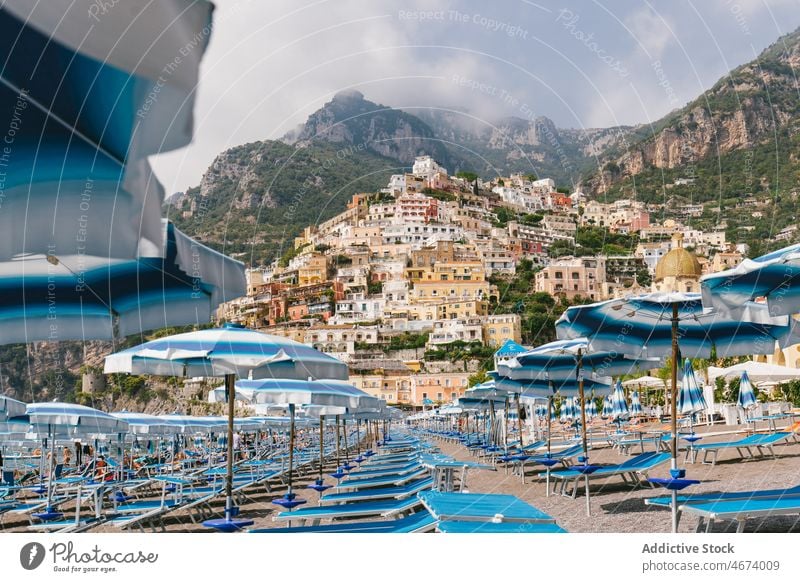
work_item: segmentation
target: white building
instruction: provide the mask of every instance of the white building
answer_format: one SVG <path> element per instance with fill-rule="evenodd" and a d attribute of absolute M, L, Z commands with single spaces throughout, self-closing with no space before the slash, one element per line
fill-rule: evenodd
<path fill-rule="evenodd" d="M 439 165 L 432 157 L 427 155 L 416 157 L 412 169 L 412 174 L 418 177 L 429 178 L 433 177 L 437 173 L 447 174 L 447 170 Z"/>

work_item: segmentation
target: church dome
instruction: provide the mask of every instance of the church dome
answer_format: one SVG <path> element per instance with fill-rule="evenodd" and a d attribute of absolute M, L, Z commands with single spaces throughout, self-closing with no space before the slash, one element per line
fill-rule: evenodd
<path fill-rule="evenodd" d="M 680 239 L 678 239 L 678 247 L 673 249 L 661 258 L 656 265 L 655 272 L 655 281 L 662 281 L 666 278 L 670 277 L 677 278 L 688 278 L 699 279 L 702 274 L 702 269 L 698 260 L 695 255 L 680 246 Z"/>

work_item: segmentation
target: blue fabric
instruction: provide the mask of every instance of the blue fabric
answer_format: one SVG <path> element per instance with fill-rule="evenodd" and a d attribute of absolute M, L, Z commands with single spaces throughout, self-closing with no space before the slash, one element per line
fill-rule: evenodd
<path fill-rule="evenodd" d="M 690 360 L 688 358 L 684 360 L 683 373 L 681 383 L 681 387 L 678 394 L 677 409 L 680 414 L 693 414 L 706 409 L 707 407 L 702 391 L 697 380 Z"/>
<path fill-rule="evenodd" d="M 754 407 L 758 404 L 752 384 L 746 371 L 743 371 L 740 379 L 739 392 L 737 402 L 740 407 L 746 409 Z"/>
<path fill-rule="evenodd" d="M 764 305 L 750 305 L 747 318 L 732 319 L 720 313 L 714 313 L 703 308 L 700 293 L 655 293 L 568 308 L 556 324 L 557 335 L 563 339 L 589 337 L 592 349 L 598 351 L 604 350 L 636 357 L 664 357 L 672 354 L 672 319 L 673 305 L 677 305 L 679 346 L 683 356 L 708 358 L 715 350 L 717 358 L 754 354 L 773 354 L 776 340 L 782 343 L 795 343 L 794 324 L 787 318 L 771 319 Z"/>

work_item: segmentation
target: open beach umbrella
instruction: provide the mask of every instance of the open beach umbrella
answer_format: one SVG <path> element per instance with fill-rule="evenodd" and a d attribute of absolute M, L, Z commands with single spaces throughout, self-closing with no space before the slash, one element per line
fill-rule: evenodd
<path fill-rule="evenodd" d="M 235 520 L 232 491 L 233 469 L 233 447 L 235 387 L 236 378 L 274 378 L 299 380 L 318 379 L 347 379 L 348 373 L 347 366 L 334 358 L 295 341 L 250 330 L 236 324 L 227 324 L 223 327 L 180 334 L 161 338 L 106 356 L 104 373 L 120 373 L 194 377 L 224 377 L 228 398 L 226 513 L 224 520 L 207 520 L 206 526 L 226 531 L 234 531 L 251 524 L 251 520 Z"/>
<path fill-rule="evenodd" d="M 53 480 L 56 453 L 55 438 L 70 438 L 75 436 L 103 434 L 114 435 L 128 432 L 128 423 L 124 420 L 93 408 L 77 404 L 61 402 L 29 403 L 24 415 L 9 420 L 19 422 L 27 422 L 29 426 L 29 434 L 34 434 L 42 439 L 42 460 L 47 459 L 46 452 L 50 453 L 48 472 L 50 476 L 47 489 L 47 506 L 45 510 L 33 515 L 43 521 L 48 521 L 59 518 L 62 514 L 52 506 Z"/>
<path fill-rule="evenodd" d="M 575 416 L 579 418 L 583 454 L 582 459 L 585 471 L 590 471 L 588 442 L 585 417 L 585 396 L 587 379 L 605 378 L 617 374 L 626 374 L 661 366 L 660 360 L 638 356 L 630 356 L 622 352 L 593 347 L 586 337 L 574 336 L 543 345 L 526 352 L 497 363 L 497 373 L 501 376 L 514 380 L 543 381 L 553 381 L 563 379 L 573 379 L 577 384 L 577 402 L 574 410 Z M 587 516 L 591 513 L 587 486 Z M 604 391 L 596 391 L 597 395 L 603 395 Z"/>
<path fill-rule="evenodd" d="M 750 379 L 746 371 L 743 371 L 741 375 L 739 387 L 739 392 L 736 404 L 746 411 L 757 406 L 758 402 Z"/>
<path fill-rule="evenodd" d="M 796 244 L 753 259 L 745 259 L 734 268 L 703 276 L 700 281 L 704 305 L 720 311 L 737 315 L 747 311 L 753 300 L 765 300 L 769 313 L 774 316 L 792 315 L 800 311 L 800 244 Z"/>
<path fill-rule="evenodd" d="M 244 265 L 192 240 L 166 221 L 162 221 L 164 244 L 160 252 L 132 260 L 112 259 L 93 256 L 29 256 L 20 260 L 0 262 L 0 311 L 4 318 L 4 325 L 0 327 L 0 343 L 85 339 L 110 340 L 157 328 L 196 324 L 208 321 L 220 303 L 244 295 L 246 291 Z"/>
<path fill-rule="evenodd" d="M 3 158 L 3 211 L 0 215 L 0 262 L 31 255 L 94 256 L 110 259 L 136 259 L 142 251 L 157 251 L 163 243 L 160 222 L 164 191 L 146 160 L 149 155 L 170 151 L 188 144 L 192 138 L 194 101 L 200 61 L 210 36 L 212 6 L 210 2 L 127 0 L 121 9 L 101 10 L 90 2 L 6 0 L 0 9 L 0 53 L 4 59 L 0 80 L 0 113 L 7 126 L 6 144 L 14 153 Z M 79 263 L 71 267 L 80 272 Z"/>
<path fill-rule="evenodd" d="M 380 407 L 380 400 L 343 381 L 329 380 L 308 381 L 287 379 L 264 379 L 260 380 L 240 380 L 235 385 L 249 395 L 250 401 L 255 404 L 288 405 L 290 424 L 288 487 L 286 496 L 272 502 L 290 509 L 306 501 L 297 499 L 292 489 L 292 480 L 295 434 L 296 406 L 319 407 L 317 411 L 321 417 L 327 415 L 339 416 L 352 412 L 371 410 L 377 411 Z"/>
<path fill-rule="evenodd" d="M 679 355 L 707 358 L 714 354 L 718 357 L 773 353 L 776 344 L 789 345 L 797 342 L 796 323 L 788 317 L 775 318 L 770 316 L 765 305 L 749 304 L 746 309 L 736 320 L 704 308 L 699 293 L 659 292 L 568 308 L 556 324 L 557 337 L 564 339 L 588 337 L 591 346 L 599 350 L 608 350 L 637 357 L 671 357 L 672 371 L 671 397 L 672 407 L 671 472 L 673 479 L 668 485 L 676 484 L 685 473 L 677 468 L 677 391 Z M 677 531 L 677 507 L 673 507 L 673 531 Z M 678 494 L 672 488 L 673 497 Z"/>
<path fill-rule="evenodd" d="M 690 429 L 693 434 L 693 422 L 695 414 L 706 409 L 707 405 L 703 395 L 703 391 L 698 382 L 690 360 L 687 357 L 684 361 L 683 372 L 680 391 L 678 395 L 677 409 L 679 413 L 688 416 L 690 420 Z"/>
<path fill-rule="evenodd" d="M 639 392 L 634 390 L 631 395 L 631 400 L 630 411 L 632 416 L 640 416 L 643 412 Z"/>

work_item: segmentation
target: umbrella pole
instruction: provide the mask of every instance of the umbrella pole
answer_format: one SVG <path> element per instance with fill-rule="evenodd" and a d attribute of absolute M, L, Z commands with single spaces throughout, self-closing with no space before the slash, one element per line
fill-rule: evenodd
<path fill-rule="evenodd" d="M 295 436 L 295 404 L 289 404 L 290 420 L 289 451 L 288 485 L 287 492 L 287 499 L 292 499 L 292 483 L 293 463 L 293 459 Z"/>
<path fill-rule="evenodd" d="M 343 418 L 343 427 L 342 429 L 344 441 L 344 446 L 345 464 L 349 466 L 349 449 L 347 435 L 347 431 L 346 418 Z"/>
<path fill-rule="evenodd" d="M 578 376 L 578 383 L 580 406 L 581 432 L 581 438 L 585 465 L 589 464 L 587 435 L 586 424 L 585 395 L 583 374 L 581 370 L 582 364 L 582 352 L 578 349 L 576 367 L 576 372 Z M 584 473 L 586 505 L 586 512 L 587 516 L 591 516 L 589 480 L 589 473 Z"/>
<path fill-rule="evenodd" d="M 671 438 L 671 470 L 677 470 L 677 384 L 678 362 L 678 304 L 674 302 L 672 306 L 671 335 L 672 348 L 671 371 L 672 375 L 671 384 L 671 429 L 672 433 Z M 672 532 L 677 534 L 678 524 L 677 501 L 677 492 L 674 488 L 671 492 Z"/>
<path fill-rule="evenodd" d="M 548 405 L 546 417 L 547 417 L 547 458 L 550 459 L 551 455 L 551 428 L 552 418 L 551 414 L 553 407 L 553 398 L 551 394 L 548 398 Z M 549 497 L 550 493 L 550 466 L 549 462 L 546 466 L 546 497 Z"/>
<path fill-rule="evenodd" d="M 523 436 L 523 430 L 521 408 L 521 395 L 517 394 L 516 402 L 517 406 L 517 424 L 519 436 L 519 443 L 520 449 L 524 447 Z"/>
<path fill-rule="evenodd" d="M 323 480 L 323 469 L 324 455 L 323 451 L 324 435 L 324 415 L 320 415 L 319 424 L 319 483 L 321 484 Z"/>
<path fill-rule="evenodd" d="M 357 450 L 357 454 L 359 458 L 361 457 L 361 453 L 360 424 L 360 420 L 356 419 L 356 436 Z"/>
<path fill-rule="evenodd" d="M 340 442 L 339 419 L 339 415 L 336 415 L 335 418 L 336 443 L 336 457 L 337 471 L 340 464 Z"/>
<path fill-rule="evenodd" d="M 226 459 L 226 496 L 225 517 L 227 521 L 233 519 L 233 497 L 232 492 L 233 486 L 233 439 L 235 392 L 235 375 L 231 374 L 225 374 L 225 386 L 227 395 L 228 403 L 227 448 Z"/>
<path fill-rule="evenodd" d="M 507 397 L 504 404 L 505 409 L 504 410 L 504 444 L 505 452 L 507 455 L 508 449 L 508 442 L 509 420 L 509 405 Z"/>

